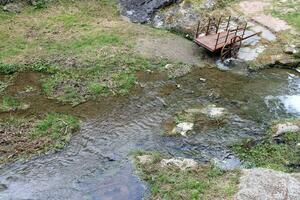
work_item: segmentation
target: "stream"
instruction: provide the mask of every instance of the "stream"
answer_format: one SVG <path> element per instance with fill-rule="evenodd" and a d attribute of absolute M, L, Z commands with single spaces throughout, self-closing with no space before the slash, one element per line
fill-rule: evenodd
<path fill-rule="evenodd" d="M 130 154 L 136 150 L 157 151 L 174 156 L 179 156 L 192 158 L 202 163 L 207 163 L 214 157 L 222 160 L 234 157 L 228 146 L 247 138 L 259 139 L 273 120 L 291 117 L 300 117 L 300 76 L 296 72 L 280 69 L 269 69 L 256 73 L 242 75 L 228 71 L 224 72 L 214 68 L 196 68 L 191 73 L 175 80 L 168 79 L 166 74 L 157 72 L 139 74 L 139 82 L 142 87 L 136 87 L 130 96 L 118 98 L 114 97 L 98 102 L 89 102 L 73 108 L 60 106 L 41 96 L 29 97 L 25 100 L 32 102 L 34 97 L 35 102 L 31 109 L 36 110 L 70 112 L 74 114 L 86 117 L 81 126 L 81 130 L 73 137 L 70 143 L 63 151 L 56 153 L 34 158 L 28 161 L 19 161 L 0 167 L 0 183 L 3 187 L 0 191 L 0 199 L 26 200 L 24 199 L 70 199 L 74 200 L 93 199 L 109 200 L 140 199 L 149 193 L 145 184 L 139 180 L 135 173 Z M 225 108 L 229 111 L 227 122 L 221 125 L 205 123 L 197 127 L 186 137 L 174 137 L 164 135 L 164 123 L 176 113 L 194 106 L 212 104 Z M 198 78 L 204 78 L 207 82 L 201 82 Z"/>

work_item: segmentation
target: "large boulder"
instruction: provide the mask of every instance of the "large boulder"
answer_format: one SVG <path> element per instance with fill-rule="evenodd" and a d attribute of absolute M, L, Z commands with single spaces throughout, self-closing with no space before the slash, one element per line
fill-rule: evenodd
<path fill-rule="evenodd" d="M 289 133 L 293 133 L 300 132 L 300 127 L 295 123 L 289 122 L 284 123 L 278 124 L 274 127 L 275 131 L 273 135 L 273 137 L 277 137 L 283 135 L 281 134 Z"/>
<path fill-rule="evenodd" d="M 285 200 L 283 199 L 290 200 L 299 200 L 300 196 L 300 182 L 290 174 L 285 173 L 268 169 L 258 168 L 252 169 L 246 169 L 242 171 L 242 175 L 240 179 L 239 190 L 236 194 L 234 199 L 237 200 Z"/>
<path fill-rule="evenodd" d="M 150 20 L 153 14 L 159 9 L 167 6 L 172 4 L 173 3 L 177 2 L 177 0 L 120 0 L 121 10 L 122 15 L 128 17 L 132 22 L 143 23 L 144 23 Z"/>

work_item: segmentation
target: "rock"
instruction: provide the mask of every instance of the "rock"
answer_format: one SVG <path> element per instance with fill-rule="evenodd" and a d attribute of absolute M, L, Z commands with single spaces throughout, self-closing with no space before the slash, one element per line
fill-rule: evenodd
<path fill-rule="evenodd" d="M 211 162 L 212 165 L 215 166 L 220 169 L 224 171 L 228 171 L 238 169 L 240 168 L 241 164 L 240 160 L 232 155 L 230 155 L 230 156 L 221 160 L 222 159 L 214 158 L 212 159 Z"/>
<path fill-rule="evenodd" d="M 165 67 L 166 70 L 174 68 L 173 67 L 173 65 L 171 64 L 166 64 Z"/>
<path fill-rule="evenodd" d="M 234 199 L 239 200 L 281 200 L 285 199 L 290 200 L 299 200 L 300 194 L 300 182 L 289 174 L 268 169 L 258 168 L 252 169 L 246 169 L 242 170 L 242 175 L 240 179 L 239 189 L 234 198 Z"/>
<path fill-rule="evenodd" d="M 172 134 L 181 134 L 182 136 L 186 136 L 186 134 L 187 132 L 192 130 L 194 125 L 193 123 L 187 122 L 183 122 L 181 123 L 180 123 L 172 130 Z"/>
<path fill-rule="evenodd" d="M 298 48 L 296 48 L 297 46 L 293 44 L 289 44 L 284 47 L 284 52 L 288 54 L 294 54 L 298 53 L 299 49 L 298 51 Z"/>
<path fill-rule="evenodd" d="M 137 156 L 138 162 L 142 164 L 148 164 L 152 162 L 153 161 L 153 157 L 150 155 L 143 155 L 141 156 Z"/>
<path fill-rule="evenodd" d="M 206 107 L 207 108 L 202 109 L 202 113 L 208 116 L 208 117 L 217 119 L 218 118 L 223 118 L 227 113 L 225 108 L 220 107 L 216 107 L 216 105 L 210 105 Z"/>
<path fill-rule="evenodd" d="M 299 67 L 295 69 L 296 71 L 300 73 L 300 67 Z"/>
<path fill-rule="evenodd" d="M 296 58 L 292 56 L 287 56 L 287 55 L 285 56 L 279 56 L 279 59 L 276 59 L 275 62 L 275 66 L 277 66 L 283 68 L 287 68 L 292 69 L 297 67 L 300 63 L 300 59 L 298 58 Z"/>
<path fill-rule="evenodd" d="M 10 4 L 5 5 L 3 8 L 4 11 L 12 13 L 19 13 L 21 12 L 21 8 L 20 4 L 12 3 L 8 3 Z"/>
<path fill-rule="evenodd" d="M 182 33 L 187 34 L 187 38 L 192 38 L 196 30 L 195 30 L 197 26 L 199 19 L 201 19 L 201 11 L 203 11 L 203 9 L 208 9 L 203 4 L 203 2 L 198 2 L 185 0 L 178 4 L 178 3 L 171 6 L 156 13 L 155 14 L 153 18 L 151 19 L 151 23 L 154 27 L 158 28 L 162 28 L 170 30 L 175 30 Z M 199 4 L 203 6 L 200 8 Z"/>
<path fill-rule="evenodd" d="M 277 124 L 275 127 L 276 130 L 274 134 L 273 133 L 273 137 L 277 137 L 283 134 L 291 132 L 294 133 L 300 131 L 300 127 L 297 125 L 290 122 L 286 122 L 288 123 L 281 124 Z"/>
<path fill-rule="evenodd" d="M 206 79 L 202 78 L 199 79 L 199 80 L 204 83 L 206 82 Z"/>
<path fill-rule="evenodd" d="M 191 114 L 201 114 L 202 113 L 202 109 L 192 108 L 190 109 L 185 110 L 186 113 Z"/>
<path fill-rule="evenodd" d="M 162 159 L 161 162 L 161 167 L 165 167 L 172 166 L 177 167 L 181 170 L 185 170 L 190 169 L 194 170 L 198 168 L 198 164 L 195 160 L 191 159 L 183 158 L 177 157 L 179 158 L 166 159 Z"/>
<path fill-rule="evenodd" d="M 171 4 L 176 2 L 176 0 L 120 0 L 121 12 L 122 15 L 127 17 L 133 22 L 140 23 L 144 23 L 150 20 L 153 14 L 159 9 L 167 6 Z"/>

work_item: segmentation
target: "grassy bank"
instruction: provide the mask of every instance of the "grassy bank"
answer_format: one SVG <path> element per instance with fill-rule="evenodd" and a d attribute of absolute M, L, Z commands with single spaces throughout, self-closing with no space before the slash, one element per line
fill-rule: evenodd
<path fill-rule="evenodd" d="M 195 169 L 191 169 L 181 170 L 175 166 L 162 167 L 161 162 L 165 157 L 157 153 L 138 153 L 135 157 L 135 161 L 138 171 L 139 176 L 146 182 L 149 184 L 151 192 L 151 199 L 184 199 L 188 200 L 195 199 L 232 199 L 237 189 L 239 178 L 239 171 L 223 172 L 218 169 L 211 166 L 199 166 Z M 150 160 L 146 163 L 139 162 L 138 156 L 142 155 L 150 155 Z"/>
<path fill-rule="evenodd" d="M 274 128 L 271 128 L 268 132 L 265 138 L 260 141 L 256 142 L 252 140 L 247 140 L 240 144 L 234 145 L 232 148 L 237 155 L 243 160 L 248 167 L 259 167 L 268 168 L 281 171 L 287 172 L 291 172 L 296 171 L 300 164 L 300 145 L 299 147 L 300 139 L 300 132 L 290 132 L 286 133 L 279 137 L 274 138 L 272 135 L 274 135 Z"/>
<path fill-rule="evenodd" d="M 19 159 L 23 158 L 27 158 L 34 155 L 41 154 L 47 152 L 51 150 L 58 150 L 64 147 L 68 143 L 70 139 L 72 134 L 79 129 L 79 120 L 72 116 L 68 115 L 54 113 L 50 113 L 44 116 L 41 116 L 41 120 L 37 117 L 27 118 L 11 118 L 4 120 L 0 121 L 0 134 L 2 139 L 1 144 L 0 153 L 0 164 L 10 161 Z"/>

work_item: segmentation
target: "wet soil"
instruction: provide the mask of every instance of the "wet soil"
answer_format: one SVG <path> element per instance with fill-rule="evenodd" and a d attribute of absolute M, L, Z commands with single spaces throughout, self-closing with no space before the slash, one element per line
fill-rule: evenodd
<path fill-rule="evenodd" d="M 272 69 L 246 76 L 228 72 L 223 72 L 216 69 L 202 68 L 204 69 L 195 69 L 187 75 L 176 80 L 168 79 L 166 75 L 158 73 L 142 73 L 138 75 L 141 87 L 137 86 L 129 96 L 123 97 L 111 97 L 97 101 L 92 101 L 73 107 L 59 104 L 53 100 L 46 99 L 41 93 L 37 92 L 33 95 L 22 97 L 24 101 L 32 103 L 29 111 L 24 112 L 9 113 L 15 115 L 25 115 L 52 111 L 69 113 L 85 118 L 80 131 L 74 136 L 66 149 L 57 153 L 34 158 L 27 161 L 20 161 L 1 166 L 0 173 L 0 183 L 6 186 L 0 193 L 0 199 L 127 199 L 142 199 L 146 192 L 146 186 L 135 176 L 130 159 L 130 153 L 137 150 L 157 151 L 174 156 L 181 156 L 191 158 L 203 163 L 209 162 L 213 158 L 225 159 L 233 155 L 228 146 L 249 137 L 257 139 L 261 137 L 272 120 L 300 115 L 300 111 L 291 112 L 280 97 L 286 97 L 300 94 L 299 76 L 290 71 Z M 199 123 L 188 137 L 176 137 L 164 135 L 164 126 L 169 119 L 179 112 L 200 105 L 206 105 L 212 103 L 225 108 L 229 111 L 227 122 L 218 125 L 214 124 Z M 33 80 L 30 84 L 35 85 L 35 78 L 30 79 L 28 74 L 23 74 L 25 80 Z M 208 81 L 204 83 L 198 79 L 203 77 Z M 22 83 L 20 78 L 15 79 L 20 81 L 21 85 L 27 85 L 26 81 Z M 12 87 L 8 90 L 14 91 L 18 85 Z M 1 114 L 0 118 L 7 117 L 7 114 Z M 271 101 L 269 97 L 274 97 Z"/>

